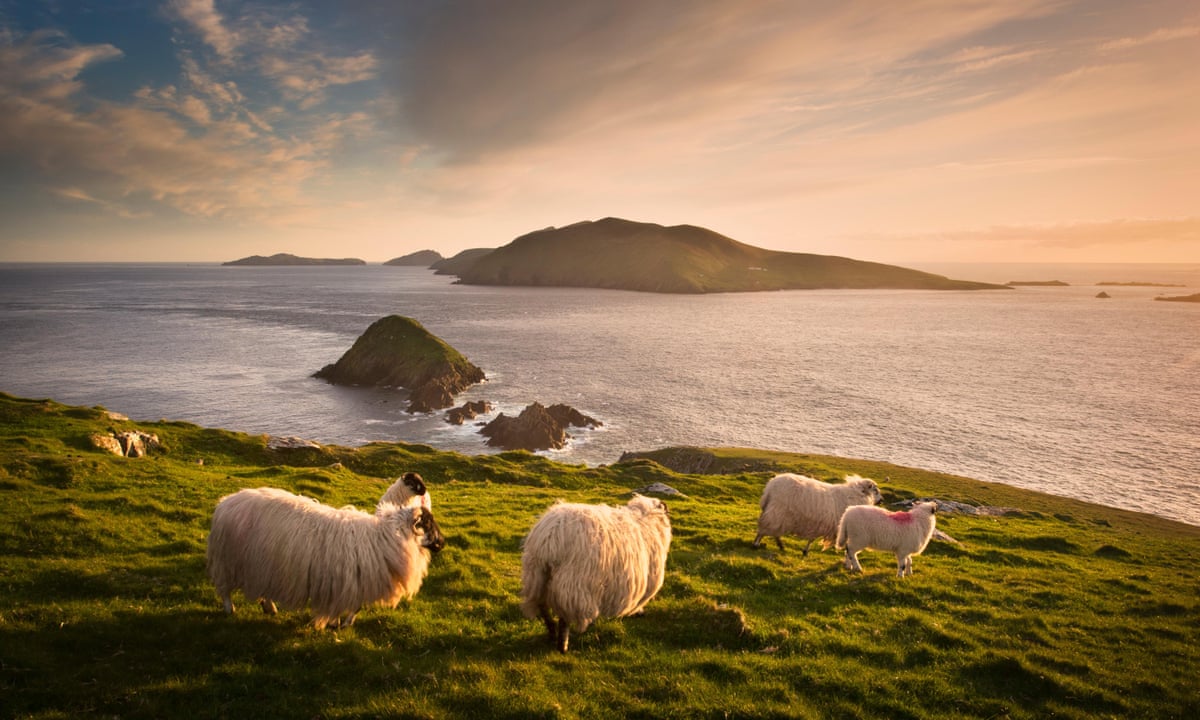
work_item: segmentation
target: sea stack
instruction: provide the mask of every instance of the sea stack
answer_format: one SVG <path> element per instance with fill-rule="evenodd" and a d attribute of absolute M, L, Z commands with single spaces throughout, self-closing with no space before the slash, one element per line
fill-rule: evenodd
<path fill-rule="evenodd" d="M 313 375 L 334 384 L 391 387 L 402 387 L 410 391 L 408 412 L 427 412 L 452 406 L 455 394 L 485 379 L 483 371 L 468 361 L 462 354 L 428 331 L 417 320 L 392 314 L 374 322 L 336 363 L 324 367 Z"/>

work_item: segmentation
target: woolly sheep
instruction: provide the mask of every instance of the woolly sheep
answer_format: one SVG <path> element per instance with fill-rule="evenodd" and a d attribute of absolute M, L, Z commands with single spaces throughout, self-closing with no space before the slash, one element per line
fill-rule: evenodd
<path fill-rule="evenodd" d="M 764 488 L 760 502 L 761 512 L 758 522 L 758 531 L 753 545 L 758 548 L 765 536 L 774 536 L 779 549 L 783 550 L 782 535 L 793 535 L 809 540 L 803 551 L 803 556 L 807 556 L 813 542 L 820 537 L 823 549 L 827 549 L 835 539 L 840 518 L 847 507 L 858 505 L 876 505 L 882 498 L 876 482 L 854 475 L 847 476 L 843 484 L 830 484 L 802 475 L 783 473 L 772 478 Z"/>
<path fill-rule="evenodd" d="M 419 506 L 431 511 L 431 502 L 429 494 L 421 476 L 414 472 L 406 472 L 387 489 L 380 500 L 380 504 L 387 502 L 401 506 Z"/>
<path fill-rule="evenodd" d="M 403 507 L 390 502 L 381 502 L 373 515 L 351 507 L 333 508 L 273 487 L 241 490 L 220 500 L 214 512 L 207 550 L 207 569 L 228 614 L 234 612 L 231 593 L 240 589 L 247 598 L 258 598 L 264 611 L 274 615 L 277 603 L 291 610 L 311 605 L 315 628 L 350 626 L 363 605 L 376 604 L 394 608 L 401 599 L 414 597 L 422 585 L 432 553 L 444 547 L 444 539 L 431 511 L 419 506 Z"/>
<path fill-rule="evenodd" d="M 937 503 L 930 501 L 915 503 L 910 511 L 890 512 L 880 507 L 860 506 L 848 508 L 843 515 L 839 526 L 836 544 L 837 548 L 845 548 L 845 568 L 862 572 L 857 555 L 864 549 L 891 551 L 895 554 L 898 567 L 897 578 L 912 574 L 912 556 L 922 553 L 935 531 Z"/>
<path fill-rule="evenodd" d="M 571 628 L 582 633 L 597 617 L 623 617 L 640 612 L 662 587 L 671 536 L 671 528 L 667 507 L 661 500 L 636 495 L 623 507 L 558 502 L 548 509 L 536 522 L 523 542 L 521 608 L 526 618 L 541 618 L 560 652 L 566 653 Z"/>

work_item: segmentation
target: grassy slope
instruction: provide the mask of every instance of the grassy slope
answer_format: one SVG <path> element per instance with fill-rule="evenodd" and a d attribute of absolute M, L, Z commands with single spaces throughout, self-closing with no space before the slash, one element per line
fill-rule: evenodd
<path fill-rule="evenodd" d="M 599 287 L 659 292 L 690 293 L 819 288 L 883 288 L 972 289 L 996 286 L 960 281 L 901 267 L 831 256 L 772 251 L 740 243 L 712 231 L 694 226 L 665 226 L 611 218 L 529 233 L 458 270 L 462 282 L 480 284 Z"/>
<path fill-rule="evenodd" d="M 137 424 L 161 437 L 168 452 L 139 460 L 109 456 L 89 448 L 89 433 L 134 425 L 108 419 L 101 410 L 0 397 L 0 698 L 10 717 L 463 717 L 992 717 L 1195 717 L 1200 705 L 1195 669 L 1200 661 L 1200 528 L 1008 487 L 867 461 L 735 450 L 689 451 L 716 474 L 678 474 L 647 458 L 602 468 L 561 465 L 524 453 L 469 457 L 418 446 L 375 444 L 356 449 L 269 451 L 264 438 L 170 422 Z M 247 601 L 233 618 L 224 616 L 204 572 L 204 546 L 211 510 L 219 497 L 242 487 L 271 484 L 334 503 L 371 507 L 390 479 L 406 469 L 423 473 L 447 541 L 417 599 L 395 610 L 366 610 L 348 630 L 316 632 L 301 611 L 266 617 Z M 539 623 L 522 618 L 518 609 L 520 538 L 553 499 L 616 503 L 651 481 L 667 482 L 688 496 L 669 500 L 675 533 L 664 589 L 641 618 L 602 621 L 575 639 L 569 656 L 552 653 Z M 777 468 L 831 478 L 852 471 L 880 479 L 887 501 L 915 495 L 1019 507 L 1023 513 L 999 518 L 944 515 L 938 525 L 962 544 L 934 543 L 915 563 L 915 576 L 898 582 L 890 555 L 864 553 L 865 576 L 844 573 L 833 550 L 801 558 L 796 540 L 785 553 L 751 548 L 761 484 Z"/>

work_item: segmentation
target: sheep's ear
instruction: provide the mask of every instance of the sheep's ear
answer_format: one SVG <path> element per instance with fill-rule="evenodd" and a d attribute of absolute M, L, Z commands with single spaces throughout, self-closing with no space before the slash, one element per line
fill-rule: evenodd
<path fill-rule="evenodd" d="M 414 472 L 406 472 L 402 478 L 405 485 L 416 495 L 424 495 L 426 492 L 426 487 L 421 476 Z"/>

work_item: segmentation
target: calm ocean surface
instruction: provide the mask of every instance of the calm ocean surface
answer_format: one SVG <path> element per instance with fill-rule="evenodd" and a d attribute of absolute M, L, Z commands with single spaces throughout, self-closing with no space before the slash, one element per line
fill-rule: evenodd
<path fill-rule="evenodd" d="M 300 436 L 324 443 L 355 445 L 377 440 L 417 442 L 467 453 L 489 452 L 475 426 L 452 427 L 438 414 L 409 416 L 400 391 L 335 387 L 309 376 L 340 357 L 371 322 L 390 313 L 413 317 L 485 370 L 490 380 L 458 398 L 491 400 L 502 413 L 515 414 L 531 402 L 566 403 L 604 422 L 603 429 L 577 432 L 571 447 L 548 455 L 565 463 L 614 463 L 622 452 L 672 445 L 741 446 L 867 458 L 963 475 L 1148 512 L 1200 526 L 1200 304 L 1152 302 L 1156 295 L 1200 292 L 1200 265 L 911 265 L 961 279 L 992 281 L 1061 279 L 1073 285 L 976 292 L 896 291 L 805 291 L 685 296 L 594 290 L 463 286 L 425 269 L 392 267 L 252 268 L 200 264 L 0 265 L 0 392 L 105 407 L 139 420 L 171 419 L 248 432 Z M 1095 287 L 1101 281 L 1178 283 L 1188 287 Z"/>

